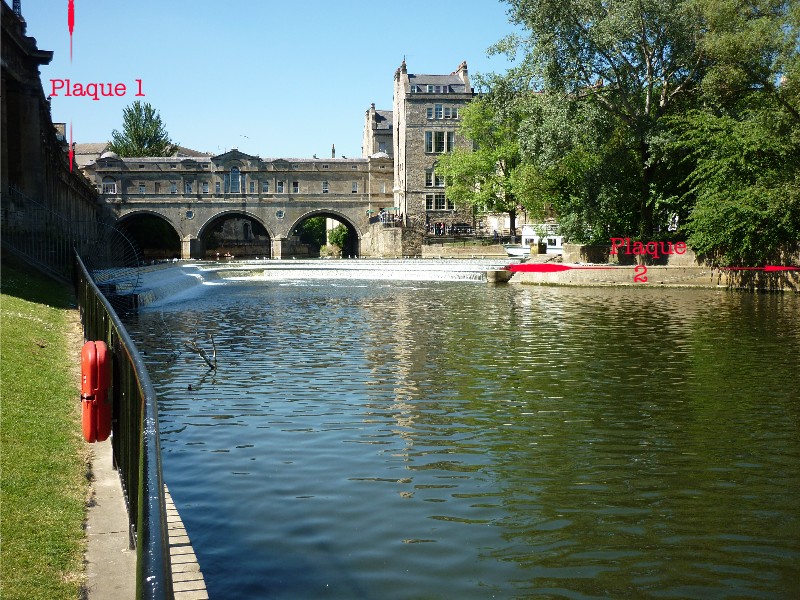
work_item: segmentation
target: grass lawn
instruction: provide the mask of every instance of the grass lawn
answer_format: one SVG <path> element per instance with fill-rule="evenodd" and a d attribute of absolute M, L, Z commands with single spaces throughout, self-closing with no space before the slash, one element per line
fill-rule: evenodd
<path fill-rule="evenodd" d="M 82 439 L 80 424 L 79 382 L 80 334 L 76 324 L 78 318 L 69 288 L 39 275 L 34 270 L 10 258 L 4 252 L 0 274 L 0 541 L 0 596 L 3 600 L 22 599 L 76 599 L 81 597 L 84 571 L 86 497 L 88 492 L 88 450 Z"/>

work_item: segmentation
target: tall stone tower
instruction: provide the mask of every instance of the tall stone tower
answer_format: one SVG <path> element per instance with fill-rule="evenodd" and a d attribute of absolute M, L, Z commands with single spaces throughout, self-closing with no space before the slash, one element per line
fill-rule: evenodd
<path fill-rule="evenodd" d="M 446 198 L 444 179 L 435 175 L 434 169 L 439 156 L 459 146 L 467 147 L 468 143 L 457 134 L 463 108 L 473 99 L 474 94 L 470 84 L 466 60 L 462 62 L 455 71 L 448 75 L 409 74 L 404 60 L 396 71 L 394 79 L 393 125 L 394 187 L 395 204 L 403 215 L 418 220 L 415 224 L 450 223 L 468 220 L 472 215 L 460 215 Z"/>

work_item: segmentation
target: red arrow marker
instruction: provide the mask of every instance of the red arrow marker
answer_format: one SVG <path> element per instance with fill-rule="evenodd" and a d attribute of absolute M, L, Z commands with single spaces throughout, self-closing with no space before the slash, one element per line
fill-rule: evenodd
<path fill-rule="evenodd" d="M 72 58 L 73 54 L 72 47 L 73 36 L 75 20 L 74 4 L 74 0 L 68 0 L 68 26 L 70 38 L 70 62 L 72 62 Z"/>
<path fill-rule="evenodd" d="M 546 273 L 561 272 L 569 270 L 606 270 L 619 268 L 614 266 L 575 266 L 553 263 L 527 263 L 523 264 L 511 264 L 506 266 L 505 269 L 514 272 L 531 272 Z"/>
<path fill-rule="evenodd" d="M 69 153 L 68 151 L 70 174 L 73 170 L 74 154 L 73 142 L 72 129 L 72 123 L 70 123 L 70 130 Z"/>
<path fill-rule="evenodd" d="M 788 266 L 784 266 L 768 265 L 763 267 L 722 267 L 723 270 L 756 270 L 768 272 L 791 271 L 796 271 L 800 270 L 800 267 Z"/>

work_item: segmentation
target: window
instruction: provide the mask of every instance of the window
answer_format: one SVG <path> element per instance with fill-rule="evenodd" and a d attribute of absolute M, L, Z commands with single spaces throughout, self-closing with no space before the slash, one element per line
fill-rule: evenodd
<path fill-rule="evenodd" d="M 434 118 L 433 115 L 433 109 L 432 107 L 428 107 L 426 110 L 426 115 L 428 120 L 432 120 Z"/>
<path fill-rule="evenodd" d="M 434 107 L 434 115 L 435 119 L 442 119 L 443 115 L 443 105 L 441 104 L 435 104 Z"/>
<path fill-rule="evenodd" d="M 255 183 L 254 181 L 250 181 L 249 189 L 251 194 L 255 193 Z"/>
<path fill-rule="evenodd" d="M 299 193 L 299 182 L 297 181 L 293 181 L 292 184 L 292 193 Z"/>
<path fill-rule="evenodd" d="M 357 165 L 351 165 L 351 169 L 353 170 L 357 170 Z"/>
<path fill-rule="evenodd" d="M 143 164 L 139 164 L 138 167 L 140 169 L 144 169 L 145 165 Z"/>
<path fill-rule="evenodd" d="M 439 153 L 445 152 L 445 131 L 435 131 L 433 138 L 433 151 Z"/>
<path fill-rule="evenodd" d="M 215 192 L 216 194 L 220 194 L 221 192 L 221 183 L 220 181 L 216 181 L 215 184 Z"/>
<path fill-rule="evenodd" d="M 451 151 L 455 146 L 455 132 L 435 131 L 425 131 L 425 153 L 443 153 L 447 151 Z"/>
<path fill-rule="evenodd" d="M 327 164 L 323 164 L 322 167 L 324 169 L 328 169 L 329 167 L 329 165 Z"/>
<path fill-rule="evenodd" d="M 379 152 L 386 152 L 386 142 L 379 142 Z"/>
<path fill-rule="evenodd" d="M 192 183 L 190 182 L 186 182 L 185 185 L 185 193 L 187 194 L 191 194 L 192 192 Z"/>
<path fill-rule="evenodd" d="M 267 181 L 263 181 L 262 184 L 262 193 L 269 193 L 269 182 Z"/>
<path fill-rule="evenodd" d="M 171 169 L 175 169 L 177 165 L 175 163 L 171 163 L 170 166 Z"/>
<path fill-rule="evenodd" d="M 170 185 L 170 193 L 172 194 L 176 194 L 177 192 L 177 183 L 173 182 L 171 182 Z"/>
<path fill-rule="evenodd" d="M 232 167 L 230 173 L 230 193 L 240 193 L 240 170 L 236 167 Z"/>
<path fill-rule="evenodd" d="M 436 174 L 434 169 L 427 169 L 425 175 L 425 187 L 445 187 L 445 181 L 443 176 Z"/>
<path fill-rule="evenodd" d="M 434 194 L 426 194 L 426 210 L 454 210 L 454 206 L 453 202 L 447 199 L 444 193 L 438 193 Z"/>
<path fill-rule="evenodd" d="M 284 183 L 283 181 L 279 181 L 277 182 L 276 191 L 278 193 L 284 193 Z"/>
<path fill-rule="evenodd" d="M 102 185 L 102 194 L 116 194 L 116 182 L 113 178 L 109 177 L 104 177 Z"/>
<path fill-rule="evenodd" d="M 381 183 L 380 188 L 380 193 L 386 193 L 386 185 L 385 183 Z"/>
<path fill-rule="evenodd" d="M 353 180 L 352 185 L 351 193 L 358 193 L 358 182 L 354 181 Z"/>
<path fill-rule="evenodd" d="M 325 194 L 329 193 L 329 185 L 328 181 L 323 181 L 322 184 L 322 193 Z"/>
<path fill-rule="evenodd" d="M 427 92 L 429 93 L 433 93 L 434 91 L 434 85 L 427 85 Z"/>
<path fill-rule="evenodd" d="M 139 185 L 139 193 L 141 194 L 145 194 L 146 192 L 146 188 L 145 184 L 141 183 Z"/>
<path fill-rule="evenodd" d="M 209 192 L 209 182 L 205 181 L 207 182 L 202 182 L 202 191 L 204 194 L 208 194 Z"/>
<path fill-rule="evenodd" d="M 443 115 L 444 119 L 458 119 L 458 107 L 445 107 Z"/>

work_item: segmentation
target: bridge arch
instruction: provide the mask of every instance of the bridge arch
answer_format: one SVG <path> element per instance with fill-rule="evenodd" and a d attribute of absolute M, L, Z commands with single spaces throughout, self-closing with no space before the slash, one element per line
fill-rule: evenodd
<path fill-rule="evenodd" d="M 342 249 L 342 256 L 358 256 L 359 254 L 362 233 L 358 226 L 345 214 L 336 210 L 325 208 L 321 208 L 308 211 L 304 213 L 293 222 L 289 230 L 290 232 L 294 231 L 306 221 L 311 218 L 318 217 L 323 217 L 337 221 L 346 227 L 348 231 L 348 236 L 345 248 Z"/>
<path fill-rule="evenodd" d="M 258 216 L 248 211 L 231 209 L 215 213 L 202 224 L 198 230 L 197 237 L 200 242 L 202 258 L 212 258 L 223 256 L 227 254 L 240 257 L 256 256 L 267 258 L 271 256 L 271 243 L 274 236 Z"/>
<path fill-rule="evenodd" d="M 178 229 L 170 219 L 158 212 L 150 210 L 140 210 L 127 213 L 117 219 L 114 227 L 122 232 L 139 247 L 145 261 L 163 259 L 179 258 L 181 254 L 181 237 Z"/>

